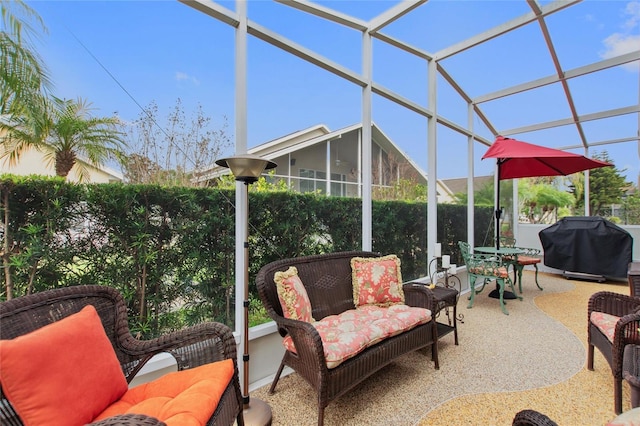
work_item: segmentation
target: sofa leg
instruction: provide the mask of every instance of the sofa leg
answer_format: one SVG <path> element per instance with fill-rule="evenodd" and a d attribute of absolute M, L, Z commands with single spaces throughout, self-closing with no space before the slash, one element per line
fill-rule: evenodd
<path fill-rule="evenodd" d="M 615 413 L 618 415 L 622 413 L 622 386 L 621 379 L 616 377 L 614 377 L 614 395 L 615 409 Z"/>
<path fill-rule="evenodd" d="M 278 382 L 284 367 L 284 357 L 286 357 L 286 352 L 285 354 L 278 369 L 271 386 L 269 390 L 269 394 L 272 394 L 275 390 L 275 388 Z"/>
<path fill-rule="evenodd" d="M 588 370 L 593 371 L 594 369 L 594 346 L 590 344 L 588 346 L 588 355 L 587 366 Z"/>
<path fill-rule="evenodd" d="M 323 426 L 324 424 L 324 408 L 323 406 L 319 404 L 318 413 L 318 426 Z"/>
<path fill-rule="evenodd" d="M 439 370 L 439 366 L 438 345 L 438 337 L 437 326 L 435 318 L 433 318 L 432 336 L 433 342 L 431 346 L 432 350 L 432 359 L 434 362 L 436 371 L 437 370 Z"/>

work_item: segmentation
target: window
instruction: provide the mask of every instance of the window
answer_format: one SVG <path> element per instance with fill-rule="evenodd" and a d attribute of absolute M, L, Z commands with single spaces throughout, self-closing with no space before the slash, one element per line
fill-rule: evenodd
<path fill-rule="evenodd" d="M 323 194 L 326 193 L 327 186 L 326 177 L 326 173 L 322 171 L 317 171 L 309 169 L 300 169 L 299 172 L 300 180 L 299 187 L 300 192 L 311 192 L 318 191 Z M 330 185 L 331 195 L 336 196 L 346 196 L 346 175 L 342 174 L 332 173 Z"/>

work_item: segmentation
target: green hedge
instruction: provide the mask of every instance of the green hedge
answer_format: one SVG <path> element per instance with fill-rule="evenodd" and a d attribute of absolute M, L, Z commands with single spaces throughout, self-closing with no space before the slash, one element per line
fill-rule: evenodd
<path fill-rule="evenodd" d="M 155 185 L 100 184 L 80 185 L 53 178 L 23 178 L 5 175 L 0 180 L 2 220 L 2 264 L 5 278 L 0 300 L 56 287 L 85 284 L 110 285 L 122 292 L 128 305 L 132 329 L 145 337 L 206 320 L 219 321 L 234 326 L 235 191 L 210 188 L 162 187 Z M 329 252 L 361 249 L 361 200 L 288 192 L 251 192 L 249 197 L 250 291 L 252 299 L 257 299 L 253 278 L 262 265 L 281 258 Z M 427 274 L 426 237 L 426 203 L 375 201 L 373 205 L 373 250 L 383 254 L 394 253 L 401 257 L 403 277 L 407 281 Z M 444 251 L 460 264 L 457 241 L 466 239 L 466 206 L 438 205 L 438 230 Z M 475 241 L 482 241 L 491 221 L 491 208 L 477 208 L 476 213 L 477 232 Z"/>

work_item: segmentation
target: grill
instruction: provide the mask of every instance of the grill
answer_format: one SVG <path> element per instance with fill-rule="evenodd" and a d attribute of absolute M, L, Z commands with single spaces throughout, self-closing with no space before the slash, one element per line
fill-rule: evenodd
<path fill-rule="evenodd" d="M 628 265 L 632 260 L 632 252 L 633 238 L 628 232 L 602 217 L 565 217 L 553 225 L 540 231 L 539 236 L 544 252 L 544 264 L 549 267 L 565 271 L 565 274 L 572 273 L 588 274 L 602 277 L 621 278 L 626 277 Z"/>

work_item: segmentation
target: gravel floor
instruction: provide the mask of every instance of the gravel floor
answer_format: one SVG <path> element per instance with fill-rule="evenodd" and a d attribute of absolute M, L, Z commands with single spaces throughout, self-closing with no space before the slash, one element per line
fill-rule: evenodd
<path fill-rule="evenodd" d="M 629 294 L 627 284 L 619 282 L 599 284 L 565 279 L 556 275 L 540 273 L 539 280 L 545 291 L 538 290 L 533 281 L 533 273 L 527 271 L 523 276 L 524 301 L 508 300 L 509 316 L 502 314 L 497 300 L 487 297 L 487 290 L 477 296 L 473 309 L 466 309 L 467 299 L 465 294 L 460 298 L 458 312 L 464 314 L 464 323 L 459 325 L 459 346 L 454 346 L 452 334 L 443 337 L 440 343 L 440 370 L 435 370 L 428 350 L 406 355 L 364 382 L 348 394 L 329 404 L 325 411 L 325 425 L 510 425 L 514 415 L 521 409 L 530 408 L 545 413 L 560 425 L 602 425 L 616 416 L 613 410 L 613 385 L 610 370 L 605 360 L 596 349 L 595 372 L 586 370 L 586 311 L 588 296 L 603 289 Z M 317 399 L 310 386 L 296 374 L 281 378 L 274 394 L 268 395 L 268 385 L 253 392 L 252 396 L 268 402 L 272 408 L 274 425 L 313 425 L 317 423 Z M 630 409 L 628 384 L 623 383 L 623 410 Z"/>

